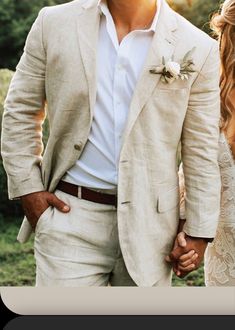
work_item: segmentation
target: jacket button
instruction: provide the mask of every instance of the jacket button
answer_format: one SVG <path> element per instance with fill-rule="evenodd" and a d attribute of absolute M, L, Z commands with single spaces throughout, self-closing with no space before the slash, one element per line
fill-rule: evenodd
<path fill-rule="evenodd" d="M 74 145 L 74 149 L 80 151 L 82 148 L 82 143 L 79 143 Z"/>

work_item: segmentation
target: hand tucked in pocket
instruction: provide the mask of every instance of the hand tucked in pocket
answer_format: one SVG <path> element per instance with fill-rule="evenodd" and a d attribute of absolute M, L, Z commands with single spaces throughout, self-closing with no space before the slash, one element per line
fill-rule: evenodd
<path fill-rule="evenodd" d="M 34 231 L 35 231 L 36 226 L 39 218 L 44 211 L 50 206 L 52 206 L 56 208 L 60 211 L 66 213 L 70 211 L 70 207 L 64 203 L 64 202 L 57 198 L 55 194 L 44 191 L 40 191 L 42 192 L 37 192 L 21 196 L 21 201 L 25 216 L 26 216 Z"/>

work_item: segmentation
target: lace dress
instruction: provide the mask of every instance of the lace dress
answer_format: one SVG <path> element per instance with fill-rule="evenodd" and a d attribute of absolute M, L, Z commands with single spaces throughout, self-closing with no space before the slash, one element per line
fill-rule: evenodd
<path fill-rule="evenodd" d="M 235 286 L 235 162 L 229 145 L 223 133 L 221 133 L 219 142 L 220 146 L 219 157 L 219 162 L 222 182 L 221 203 L 220 220 L 216 236 L 213 243 L 209 244 L 205 256 L 205 280 L 206 286 Z"/>

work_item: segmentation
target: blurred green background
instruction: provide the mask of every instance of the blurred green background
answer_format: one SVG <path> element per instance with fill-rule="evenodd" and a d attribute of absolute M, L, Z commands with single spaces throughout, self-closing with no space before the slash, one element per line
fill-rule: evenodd
<path fill-rule="evenodd" d="M 16 240 L 17 233 L 23 217 L 21 207 L 19 201 L 9 201 L 7 191 L 7 181 L 5 172 L 2 165 L 2 159 L 0 156 L 0 234 L 0 286 L 34 286 L 35 266 L 33 251 L 33 237 L 25 244 L 21 245 Z M 43 7 L 68 2 L 64 0 L 1 0 L 0 3 L 0 121 L 2 117 L 4 100 L 6 96 L 9 84 L 17 64 L 20 58 L 28 32 L 39 11 Z M 169 4 L 178 12 L 198 27 L 207 33 L 210 33 L 209 25 L 208 23 L 212 14 L 217 11 L 222 1 L 214 0 L 168 0 Z M 200 269 L 190 274 L 183 280 L 173 277 L 173 286 L 204 286 L 204 280 L 203 265 Z M 48 122 L 46 121 L 44 125 L 44 144 L 48 136 Z"/>

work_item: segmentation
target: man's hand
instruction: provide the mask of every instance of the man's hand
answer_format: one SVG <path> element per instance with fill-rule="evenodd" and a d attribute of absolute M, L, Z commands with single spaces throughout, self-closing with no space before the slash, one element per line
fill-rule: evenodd
<path fill-rule="evenodd" d="M 181 278 L 185 277 L 187 275 L 192 271 L 198 269 L 203 259 L 204 255 L 208 242 L 203 238 L 191 237 L 182 232 L 177 235 L 176 241 L 178 244 L 175 243 L 175 245 L 169 256 L 166 257 L 166 261 L 173 264 L 173 269 L 177 276 Z"/>
<path fill-rule="evenodd" d="M 187 244 L 186 238 L 186 234 L 184 232 L 180 232 L 176 237 L 175 241 L 174 246 L 170 254 L 164 259 L 168 262 L 172 264 L 173 270 L 175 274 L 179 277 L 182 275 L 180 270 L 179 267 L 180 266 L 184 268 L 184 272 L 189 272 L 195 269 L 195 266 L 194 261 L 198 258 L 198 254 L 193 250 L 191 250 L 188 252 L 181 255 L 179 259 L 174 259 L 174 257 L 172 257 L 172 254 L 178 251 L 178 248 L 183 247 L 181 248 L 186 248 Z"/>
<path fill-rule="evenodd" d="M 70 207 L 64 203 L 64 202 L 57 198 L 55 194 L 43 191 L 41 192 L 37 192 L 22 196 L 21 199 L 22 205 L 25 215 L 26 216 L 34 231 L 35 231 L 36 226 L 38 220 L 41 215 L 49 206 L 53 206 L 59 210 L 60 211 L 66 213 L 70 211 Z"/>
<path fill-rule="evenodd" d="M 183 259 L 182 263 L 184 264 L 182 265 L 181 265 L 180 260 L 178 263 L 178 260 L 172 261 L 170 257 L 171 256 L 167 256 L 165 260 L 169 263 L 171 263 L 173 268 L 174 273 L 178 276 L 180 276 L 181 272 L 178 267 L 180 265 L 185 267 L 187 267 L 188 268 L 184 270 L 187 271 L 192 271 L 195 267 L 194 263 L 195 259 L 197 259 L 198 256 L 193 249 L 187 253 L 183 255 L 182 254 Z M 179 247 L 186 247 L 187 243 L 186 239 L 186 235 L 183 231 L 183 227 L 184 227 L 186 220 L 187 219 L 179 219 L 178 231 L 178 234 L 175 240 L 174 245 L 172 251 Z"/>

